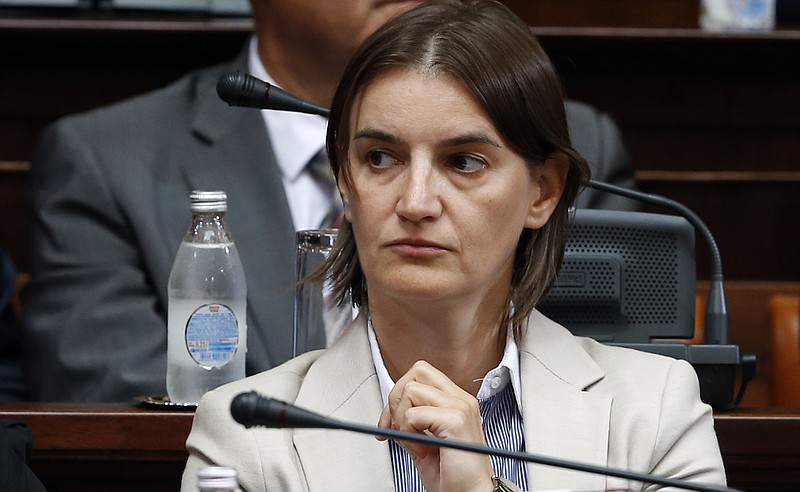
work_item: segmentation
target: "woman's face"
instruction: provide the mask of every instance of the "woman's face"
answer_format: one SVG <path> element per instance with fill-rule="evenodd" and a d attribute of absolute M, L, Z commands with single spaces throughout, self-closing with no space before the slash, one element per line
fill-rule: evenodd
<path fill-rule="evenodd" d="M 516 246 L 524 227 L 537 228 L 543 224 L 540 200 L 540 165 L 530 170 L 521 156 L 512 151 L 463 83 L 447 75 L 432 75 L 413 68 L 392 70 L 379 76 L 366 86 L 355 100 L 350 116 L 350 137 L 348 158 L 352 176 L 352 191 L 342 184 L 346 217 L 352 224 L 361 264 L 367 280 L 370 302 L 382 296 L 409 301 L 456 299 L 482 303 L 489 293 L 501 301 L 507 298 Z"/>

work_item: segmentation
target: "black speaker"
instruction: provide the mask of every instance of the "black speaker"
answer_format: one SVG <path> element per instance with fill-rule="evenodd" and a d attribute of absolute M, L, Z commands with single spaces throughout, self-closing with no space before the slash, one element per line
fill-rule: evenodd
<path fill-rule="evenodd" d="M 648 213 L 582 209 L 573 212 L 564 258 L 557 279 L 538 309 L 576 334 L 590 337 L 602 342 L 625 343 L 649 343 L 655 339 L 692 338 L 694 331 L 696 281 L 695 266 L 695 236 L 693 226 L 683 217 Z"/>

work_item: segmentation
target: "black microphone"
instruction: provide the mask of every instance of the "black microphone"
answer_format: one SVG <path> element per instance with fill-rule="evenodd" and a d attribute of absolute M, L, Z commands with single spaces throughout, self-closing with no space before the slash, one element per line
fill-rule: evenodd
<path fill-rule="evenodd" d="M 343 421 L 324 416 L 279 400 L 261 396 L 254 391 L 238 394 L 232 401 L 230 409 L 232 417 L 238 422 L 248 428 L 259 426 L 271 428 L 319 428 L 343 430 L 413 442 L 436 447 L 443 447 L 482 454 L 499 456 L 528 462 L 637 481 L 703 492 L 738 492 L 734 489 L 714 484 L 695 483 L 655 475 L 594 465 L 529 453 L 511 451 L 463 442 L 444 439 L 424 434 L 419 434 Z"/>
<path fill-rule="evenodd" d="M 220 98 L 231 106 L 288 111 L 318 115 L 328 117 L 329 110 L 301 99 L 279 88 L 248 74 L 237 71 L 226 74 L 219 78 L 216 87 L 217 93 Z"/>

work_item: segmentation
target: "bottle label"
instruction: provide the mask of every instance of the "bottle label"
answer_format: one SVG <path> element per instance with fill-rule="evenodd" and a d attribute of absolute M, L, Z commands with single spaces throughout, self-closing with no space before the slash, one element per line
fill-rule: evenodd
<path fill-rule="evenodd" d="M 191 356 L 199 365 L 209 368 L 219 368 L 224 366 L 232 360 L 238 347 L 239 338 L 238 323 L 234 312 L 225 305 L 213 303 L 204 305 L 195 310 L 189 318 L 186 328 L 186 346 Z"/>

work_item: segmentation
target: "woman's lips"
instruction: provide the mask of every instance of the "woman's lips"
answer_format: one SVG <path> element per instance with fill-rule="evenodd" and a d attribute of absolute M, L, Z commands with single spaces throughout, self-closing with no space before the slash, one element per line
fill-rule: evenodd
<path fill-rule="evenodd" d="M 403 238 L 397 240 L 391 241 L 388 245 L 390 248 L 407 255 L 418 256 L 425 256 L 429 255 L 440 254 L 449 250 L 450 249 L 436 242 L 417 238 Z"/>

